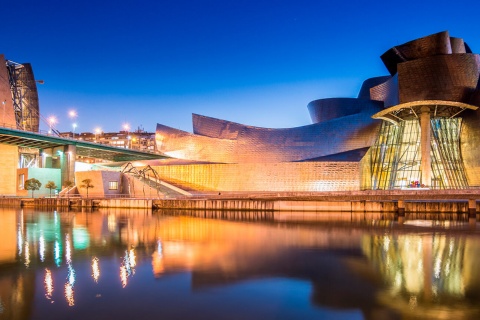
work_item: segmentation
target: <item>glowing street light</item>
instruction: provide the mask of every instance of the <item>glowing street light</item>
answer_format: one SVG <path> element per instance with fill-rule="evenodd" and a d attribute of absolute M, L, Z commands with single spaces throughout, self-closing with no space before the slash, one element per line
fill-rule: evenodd
<path fill-rule="evenodd" d="M 72 133 L 72 137 L 75 138 L 75 130 L 77 126 L 77 124 L 75 123 L 72 124 L 73 129 Z"/>
<path fill-rule="evenodd" d="M 54 116 L 50 116 L 52 117 L 49 117 L 48 121 L 49 125 L 49 132 L 47 133 L 52 134 L 52 130 L 54 126 L 57 122 L 57 120 Z"/>
<path fill-rule="evenodd" d="M 95 131 L 95 140 L 96 140 L 99 138 L 97 137 L 100 133 L 101 135 L 101 128 L 97 127 L 94 131 Z"/>
<path fill-rule="evenodd" d="M 75 120 L 78 115 L 76 111 L 72 109 L 68 113 L 69 118 L 73 121 L 72 125 L 73 129 L 72 134 L 73 139 L 75 136 L 75 128 L 77 127 L 77 123 L 76 125 Z"/>
<path fill-rule="evenodd" d="M 124 123 L 123 126 L 124 131 L 126 131 L 127 139 L 127 143 L 126 148 L 129 149 L 130 147 L 130 140 L 131 138 L 129 134 L 130 126 L 128 123 Z"/>

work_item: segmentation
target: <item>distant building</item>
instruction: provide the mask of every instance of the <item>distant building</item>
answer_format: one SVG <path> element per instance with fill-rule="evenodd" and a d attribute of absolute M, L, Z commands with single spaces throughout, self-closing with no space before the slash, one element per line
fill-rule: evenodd
<path fill-rule="evenodd" d="M 147 152 L 155 152 L 156 148 L 155 137 L 155 133 L 146 132 L 142 129 L 138 129 L 132 132 L 123 131 L 104 133 L 106 132 L 96 133 L 84 132 L 80 133 L 64 132 L 60 133 L 60 136 L 66 138 L 70 138 L 112 146 L 122 148 L 142 151 Z"/>

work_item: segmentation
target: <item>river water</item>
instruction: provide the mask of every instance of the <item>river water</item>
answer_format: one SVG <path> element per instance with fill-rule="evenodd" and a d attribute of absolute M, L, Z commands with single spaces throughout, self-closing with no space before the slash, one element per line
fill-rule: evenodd
<path fill-rule="evenodd" d="M 66 212 L 0 208 L 0 319 L 322 319 L 480 319 L 480 225 L 466 216 L 454 214 L 407 215 L 399 220 L 392 214 L 368 213 L 295 213 L 209 212 L 125 210 L 106 210 L 91 212 Z"/>

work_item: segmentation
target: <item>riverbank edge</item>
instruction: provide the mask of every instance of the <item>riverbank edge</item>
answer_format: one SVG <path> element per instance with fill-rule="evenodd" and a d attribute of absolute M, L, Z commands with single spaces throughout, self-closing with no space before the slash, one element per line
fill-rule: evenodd
<path fill-rule="evenodd" d="M 339 193 L 295 194 L 286 195 L 282 194 L 254 194 L 237 196 L 221 195 L 212 195 L 208 197 L 175 199 L 127 198 L 108 199 L 100 198 L 87 199 L 81 198 L 0 198 L 0 207 L 66 208 L 128 208 L 208 210 L 241 211 L 280 211 L 299 212 L 303 211 L 316 212 L 376 212 L 417 213 L 478 213 L 480 209 L 478 202 L 480 198 L 480 190 L 464 192 L 434 192 L 424 193 L 420 192 L 408 193 L 376 192 L 372 194 Z"/>

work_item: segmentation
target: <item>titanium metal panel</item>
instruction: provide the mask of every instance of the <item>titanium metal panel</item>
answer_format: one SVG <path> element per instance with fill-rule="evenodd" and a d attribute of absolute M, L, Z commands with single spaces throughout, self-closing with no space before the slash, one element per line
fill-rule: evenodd
<path fill-rule="evenodd" d="M 364 81 L 358 95 L 359 100 L 360 99 L 377 100 L 379 99 L 374 99 L 372 98 L 370 93 L 372 88 L 384 83 L 392 77 L 390 76 L 379 76 L 381 77 L 376 77 L 370 78 Z"/>
<path fill-rule="evenodd" d="M 205 116 L 200 115 L 196 114 L 192 114 L 193 130 L 194 134 L 215 138 L 222 139 L 234 140 L 238 137 L 238 133 L 246 126 L 244 125 L 228 121 Z"/>
<path fill-rule="evenodd" d="M 329 98 L 327 99 L 321 99 L 310 102 L 307 107 L 309 111 L 312 123 L 317 123 L 329 121 L 334 119 L 359 113 L 366 109 L 379 108 L 384 107 L 382 102 L 363 99 L 347 98 Z"/>
<path fill-rule="evenodd" d="M 394 76 L 389 78 L 388 80 L 381 84 L 370 89 L 370 95 L 372 100 L 380 101 L 384 101 L 384 107 L 387 108 L 399 104 L 399 93 L 398 80 L 398 76 L 396 73 Z"/>
<path fill-rule="evenodd" d="M 227 139 L 218 139 L 194 134 L 159 124 L 157 124 L 156 133 L 155 137 L 158 151 L 171 157 L 188 160 L 227 163 L 235 163 L 236 145 L 236 141 Z"/>
<path fill-rule="evenodd" d="M 401 103 L 425 100 L 443 100 L 470 103 L 472 95 L 476 88 L 479 80 L 480 68 L 480 56 L 476 54 L 455 54 L 453 55 L 435 56 L 402 63 L 398 65 L 399 99 Z"/>
<path fill-rule="evenodd" d="M 397 64 L 407 61 L 410 61 L 426 57 L 440 55 L 447 55 L 452 53 L 450 38 L 448 31 L 444 31 L 414 40 L 401 45 L 395 46 L 384 53 L 381 58 L 388 70 L 393 76 L 397 71 Z"/>
<path fill-rule="evenodd" d="M 467 53 L 465 44 L 463 39 L 461 38 L 450 37 L 451 46 L 452 50 L 452 54 L 454 54 Z"/>
<path fill-rule="evenodd" d="M 6 65 L 6 61 L 3 54 L 0 54 L 0 113 L 0 126 L 8 127 L 12 128 L 16 127 L 16 123 L 11 91 L 10 87 L 8 71 Z"/>
<path fill-rule="evenodd" d="M 272 163 L 298 161 L 323 157 L 369 147 L 374 143 L 380 122 L 371 118 L 372 114 L 382 109 L 381 103 L 367 103 L 361 112 L 324 122 L 301 127 L 282 129 L 273 129 L 244 126 L 238 132 L 237 139 L 220 139 L 193 134 L 159 124 L 156 132 L 157 150 L 169 156 L 181 159 L 222 163 Z M 239 128 L 242 124 L 232 124 Z M 219 119 L 219 123 L 228 123 Z"/>

